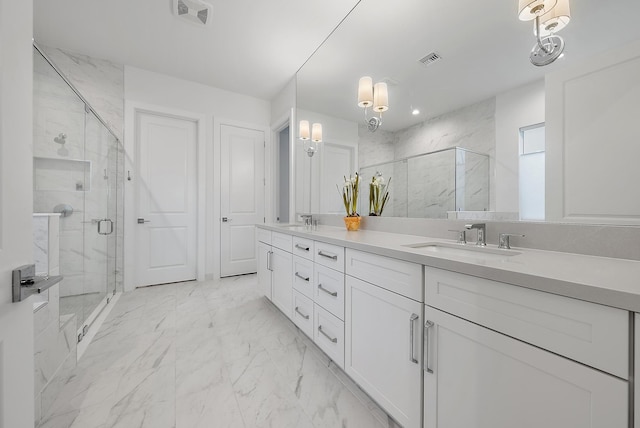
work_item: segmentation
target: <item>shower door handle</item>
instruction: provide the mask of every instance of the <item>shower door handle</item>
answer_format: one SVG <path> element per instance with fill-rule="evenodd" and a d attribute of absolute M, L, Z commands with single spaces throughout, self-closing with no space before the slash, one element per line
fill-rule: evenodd
<path fill-rule="evenodd" d="M 109 235 L 114 232 L 113 231 L 113 221 L 110 219 L 101 219 L 98 223 L 98 234 L 103 235 Z M 103 231 L 103 224 L 104 224 L 108 225 L 107 230 L 108 231 Z"/>

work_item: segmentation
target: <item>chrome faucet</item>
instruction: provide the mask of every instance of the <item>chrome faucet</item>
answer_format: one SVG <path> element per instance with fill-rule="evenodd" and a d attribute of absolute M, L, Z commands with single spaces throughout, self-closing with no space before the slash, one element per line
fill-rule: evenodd
<path fill-rule="evenodd" d="M 311 214 L 301 214 L 300 216 L 303 221 L 305 226 L 307 229 L 311 229 L 313 217 Z"/>
<path fill-rule="evenodd" d="M 486 246 L 486 224 L 484 223 L 476 223 L 474 224 L 469 224 L 465 225 L 465 229 L 469 230 L 476 229 L 477 231 L 477 240 L 476 245 L 479 246 Z"/>
<path fill-rule="evenodd" d="M 499 236 L 499 244 L 498 248 L 505 249 L 511 249 L 510 242 L 510 237 L 525 237 L 525 235 L 521 234 L 500 233 Z"/>

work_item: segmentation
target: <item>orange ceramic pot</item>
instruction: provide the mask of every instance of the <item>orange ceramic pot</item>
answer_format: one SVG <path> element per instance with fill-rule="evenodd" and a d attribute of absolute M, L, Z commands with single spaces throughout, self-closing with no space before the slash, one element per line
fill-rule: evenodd
<path fill-rule="evenodd" d="M 355 231 L 359 230 L 360 227 L 361 217 L 357 216 L 352 216 L 354 217 L 344 217 L 344 219 L 345 225 L 348 231 Z"/>

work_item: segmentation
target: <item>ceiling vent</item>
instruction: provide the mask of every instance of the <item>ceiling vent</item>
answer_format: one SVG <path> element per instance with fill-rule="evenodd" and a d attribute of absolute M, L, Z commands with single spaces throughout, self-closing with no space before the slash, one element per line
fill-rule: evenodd
<path fill-rule="evenodd" d="M 434 52 L 428 54 L 419 60 L 419 62 L 423 64 L 424 66 L 428 66 L 432 64 L 441 60 L 443 58 L 438 54 Z"/>
<path fill-rule="evenodd" d="M 207 25 L 211 19 L 212 11 L 212 6 L 204 2 L 197 0 L 173 0 L 174 8 L 174 13 L 178 16 L 198 25 Z"/>

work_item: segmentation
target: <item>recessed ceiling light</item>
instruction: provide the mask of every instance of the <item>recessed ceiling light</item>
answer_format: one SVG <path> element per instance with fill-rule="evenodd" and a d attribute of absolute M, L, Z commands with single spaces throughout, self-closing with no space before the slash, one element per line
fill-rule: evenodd
<path fill-rule="evenodd" d="M 420 110 L 416 108 L 415 107 L 412 111 L 413 116 L 414 115 L 418 115 L 420 114 Z"/>

